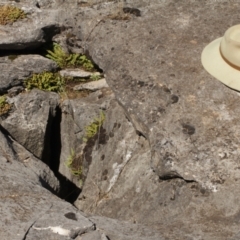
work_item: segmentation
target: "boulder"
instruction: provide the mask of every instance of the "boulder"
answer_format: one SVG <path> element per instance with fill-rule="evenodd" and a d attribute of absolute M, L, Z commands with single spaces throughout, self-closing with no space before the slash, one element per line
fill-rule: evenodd
<path fill-rule="evenodd" d="M 96 209 L 99 209 L 98 205 L 101 205 L 101 210 L 97 214 L 105 210 L 112 214 L 107 216 L 112 217 L 113 216 L 117 207 L 116 202 L 107 209 L 103 208 L 105 203 L 111 204 L 111 196 L 116 194 L 115 190 L 125 171 L 131 165 L 132 157 L 137 157 L 139 164 L 143 169 L 144 162 L 147 169 L 151 171 L 147 157 L 150 157 L 150 153 L 144 156 L 144 151 L 140 151 L 145 140 L 137 135 L 133 126 L 126 117 L 126 116 L 123 110 L 115 100 L 111 100 L 108 110 L 105 114 L 105 119 L 97 141 L 92 149 L 91 157 L 92 161 L 79 199 L 74 203 L 79 209 L 83 210 L 87 213 L 95 213 Z M 131 166 L 132 171 L 129 175 L 126 180 L 131 178 L 131 184 L 129 179 L 129 181 L 118 194 L 118 198 L 121 198 L 120 194 L 124 193 L 127 189 L 138 181 L 139 175 L 134 173 L 140 173 L 140 169 L 136 170 L 137 166 L 135 167 Z M 144 161 L 140 164 L 140 156 Z M 131 219 L 129 216 L 128 218 L 129 222 Z M 120 216 L 114 216 L 117 218 Z"/>
<path fill-rule="evenodd" d="M 77 185 L 81 187 L 88 173 L 88 168 L 92 161 L 91 151 L 95 144 L 93 143 L 89 145 L 84 142 L 84 140 L 86 133 L 86 127 L 90 125 L 94 120 L 99 117 L 101 113 L 105 112 L 109 107 L 109 103 L 113 97 L 111 91 L 107 92 L 102 92 L 101 90 L 91 94 L 85 98 L 69 100 L 65 100 L 62 104 L 61 136 L 61 141 L 62 143 L 60 160 L 59 171 L 64 176 L 68 179 L 72 181 Z M 68 161 L 73 155 L 79 166 L 83 166 L 82 173 L 78 176 L 74 176 L 71 171 L 71 167 L 67 164 Z"/>
<path fill-rule="evenodd" d="M 82 78 L 87 78 L 91 77 L 92 73 L 91 72 L 80 69 L 65 69 L 63 70 L 62 70 L 59 72 L 61 76 L 66 77 Z"/>
<path fill-rule="evenodd" d="M 1 239 L 23 239 L 27 233 L 29 229 L 38 218 L 48 210 L 50 209 L 52 204 L 49 201 L 52 195 L 52 201 L 57 199 L 48 191 L 57 192 L 59 188 L 59 183 L 47 165 L 34 157 L 31 153 L 26 150 L 8 135 L 2 133 L 2 129 L 1 127 L 0 138 L 0 156 L 1 162 L 0 166 L 1 184 L 1 195 L 0 199 L 1 211 Z M 48 190 L 41 186 L 47 186 Z"/>
<path fill-rule="evenodd" d="M 15 5 L 25 11 L 27 17 L 23 19 L 19 20 L 15 22 L 11 25 L 0 25 L 0 50 L 15 50 L 32 49 L 36 49 L 44 43 L 49 42 L 53 36 L 60 32 L 60 27 L 58 19 L 59 19 L 59 10 L 42 10 L 33 5 L 33 1 L 27 1 L 27 3 L 15 3 Z M 0 4 L 6 4 L 6 1 L 0 1 Z"/>
<path fill-rule="evenodd" d="M 47 239 L 51 240 L 56 239 L 56 234 L 60 237 L 57 239 L 74 239 L 78 236 L 91 231 L 95 230 L 95 226 L 94 223 L 82 215 L 82 213 L 68 203 L 58 200 L 54 201 L 53 201 L 52 207 L 41 216 L 39 216 L 38 220 L 34 224 L 29 231 L 26 239 Z"/>
<path fill-rule="evenodd" d="M 138 8 L 141 12 L 141 17 L 131 16 L 130 20 L 124 21 L 111 18 L 106 14 L 109 5 L 100 4 L 96 7 L 86 8 L 87 16 L 79 14 L 78 23 L 82 28 L 76 33 L 77 38 L 86 39 L 86 47 L 93 60 L 105 71 L 107 82 L 137 133 L 145 139 L 141 154 L 134 152 L 109 193 L 100 199 L 99 192 L 106 189 L 109 183 L 98 175 L 101 171 L 111 175 L 119 164 L 117 158 L 109 157 L 105 160 L 113 165 L 101 164 L 100 158 L 102 151 L 107 152 L 108 147 L 95 154 L 98 170 L 92 170 L 94 165 L 90 166 L 89 177 L 78 201 L 80 208 L 84 208 L 93 213 L 124 220 L 132 219 L 137 222 L 143 223 L 162 231 L 164 237 L 172 239 L 229 239 L 238 233 L 238 217 L 240 209 L 237 203 L 240 193 L 235 184 L 240 180 L 238 157 L 239 153 L 238 142 L 240 135 L 238 118 L 240 113 L 239 106 L 239 93 L 228 88 L 212 77 L 203 69 L 200 59 L 203 48 L 211 41 L 222 36 L 228 27 L 238 23 L 238 13 L 236 9 L 240 6 L 238 2 L 226 2 L 216 1 L 211 3 L 182 0 L 162 1 L 126 1 L 125 7 Z M 93 193 L 90 193 L 90 179 L 95 179 L 92 184 Z M 93 27 L 91 32 L 86 28 L 88 22 Z M 84 202 L 84 197 L 92 200 Z M 102 17 L 96 17 L 101 11 Z M 130 136 L 135 137 L 133 131 Z"/>
<path fill-rule="evenodd" d="M 103 88 L 107 88 L 109 87 L 107 83 L 106 82 L 105 78 L 101 79 L 96 81 L 94 81 L 87 83 L 74 86 L 73 90 L 85 90 L 96 91 Z"/>
<path fill-rule="evenodd" d="M 158 232 L 148 228 L 146 226 L 139 224 L 132 224 L 128 222 L 121 221 L 114 219 L 104 217 L 100 216 L 93 216 L 89 218 L 94 222 L 95 222 L 98 228 L 105 232 L 110 240 L 147 240 L 145 239 L 152 240 L 165 240 L 161 233 Z M 104 238 L 100 240 L 105 240 Z"/>
<path fill-rule="evenodd" d="M 107 240 L 109 239 L 105 234 L 98 230 L 84 234 L 83 235 L 76 238 L 76 240 Z"/>
<path fill-rule="evenodd" d="M 39 239 L 46 239 L 51 240 L 60 239 L 64 240 L 71 239 L 96 240 L 119 239 L 144 239 L 143 236 L 152 239 L 163 239 L 161 238 L 156 238 L 159 234 L 143 226 L 95 216 L 91 218 L 86 217 L 83 213 L 70 204 L 53 195 L 52 193 L 56 194 L 59 188 L 59 184 L 57 179 L 47 165 L 35 157 L 0 128 L 0 175 L 1 183 L 0 188 L 1 224 L 1 231 L 0 235 L 1 239 L 24 239 L 28 240 Z"/>
<path fill-rule="evenodd" d="M 0 57 L 0 75 L 1 79 L 0 86 L 0 93 L 4 93 L 10 88 L 18 85 L 22 85 L 24 80 L 30 77 L 34 73 L 41 73 L 45 71 L 56 71 L 57 67 L 58 67 L 56 63 L 49 59 L 43 57 L 39 55 L 30 54 L 28 55 L 11 55 L 4 57 Z"/>
<path fill-rule="evenodd" d="M 34 156 L 8 135 L 1 128 L 0 135 L 0 176 L 1 182 L 0 186 L 1 226 L 0 238 L 3 239 L 50 239 L 73 239 L 82 234 L 95 230 L 95 224 L 90 220 L 82 215 L 83 214 L 70 204 L 56 197 L 52 193 L 57 193 L 59 188 L 59 183 L 53 173 L 48 166 Z"/>
<path fill-rule="evenodd" d="M 27 93 L 23 93 L 16 96 L 8 100 L 13 104 L 12 110 L 6 118 L 2 120 L 1 124 L 3 128 L 7 130 L 10 135 L 23 146 L 37 157 L 41 159 L 46 163 L 50 164 L 51 154 L 51 149 L 57 149 L 57 140 L 55 142 L 52 146 L 54 137 L 57 139 L 57 137 L 53 135 L 53 130 L 61 123 L 54 122 L 57 117 L 59 101 L 59 97 L 56 93 L 40 91 L 40 90 L 35 89 Z M 52 124 L 55 123 L 55 126 Z"/>

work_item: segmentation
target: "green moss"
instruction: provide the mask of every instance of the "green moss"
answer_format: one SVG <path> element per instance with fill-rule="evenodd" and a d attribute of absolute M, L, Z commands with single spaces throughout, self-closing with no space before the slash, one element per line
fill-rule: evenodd
<path fill-rule="evenodd" d="M 82 166 L 78 165 L 79 166 L 75 166 L 76 164 L 76 155 L 74 150 L 72 148 L 71 151 L 70 155 L 65 163 L 65 164 L 70 170 L 72 175 L 80 177 L 82 174 Z"/>
<path fill-rule="evenodd" d="M 92 71 L 94 68 L 94 66 L 92 62 L 84 55 L 73 53 L 74 54 L 69 54 L 65 53 L 61 46 L 56 43 L 53 44 L 53 49 L 51 50 L 47 50 L 46 58 L 47 57 L 56 62 L 60 68 L 75 67 L 82 67 L 86 70 L 88 71 Z"/>
<path fill-rule="evenodd" d="M 0 6 L 0 24 L 3 25 L 10 24 L 20 19 L 22 19 L 26 17 L 26 15 L 23 10 L 20 9 L 14 6 L 8 5 L 2 5 L 4 6 Z"/>
<path fill-rule="evenodd" d="M 1 96 L 0 97 L 0 116 L 7 114 L 10 110 L 11 108 L 11 103 L 10 105 L 7 101 L 7 99 L 5 95 Z"/>
<path fill-rule="evenodd" d="M 51 91 L 58 92 L 63 92 L 64 90 L 65 83 L 65 79 L 62 77 L 57 73 L 47 72 L 42 72 L 44 73 L 35 74 L 30 78 L 24 81 L 24 84 L 27 89 L 30 90 L 34 88 L 37 88 L 41 90 Z"/>
<path fill-rule="evenodd" d="M 97 74 L 92 74 L 94 75 L 91 75 L 90 79 L 93 81 L 97 81 L 97 80 L 101 79 L 101 75 Z"/>
<path fill-rule="evenodd" d="M 97 134 L 105 119 L 105 115 L 104 112 L 101 111 L 100 114 L 100 116 L 95 118 L 94 119 L 89 125 L 85 127 L 85 135 L 83 139 L 84 142 L 86 142 Z"/>

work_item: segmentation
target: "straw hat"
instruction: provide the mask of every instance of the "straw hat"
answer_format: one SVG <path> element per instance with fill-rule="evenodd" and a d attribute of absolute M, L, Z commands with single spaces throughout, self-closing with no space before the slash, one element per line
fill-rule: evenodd
<path fill-rule="evenodd" d="M 236 25 L 231 27 L 225 32 L 224 36 L 215 40 L 206 46 L 203 51 L 201 58 L 202 64 L 206 71 L 226 85 L 233 89 L 240 91 L 240 25 Z"/>

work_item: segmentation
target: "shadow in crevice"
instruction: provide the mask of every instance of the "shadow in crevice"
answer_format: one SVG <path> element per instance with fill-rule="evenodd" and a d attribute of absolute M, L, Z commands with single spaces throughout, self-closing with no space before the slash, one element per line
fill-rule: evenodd
<path fill-rule="evenodd" d="M 77 199 L 81 192 L 81 189 L 74 184 L 74 183 L 70 181 L 64 176 L 58 172 L 57 174 L 56 172 L 56 176 L 60 182 L 60 190 L 58 196 L 62 199 L 73 204 Z"/>
<path fill-rule="evenodd" d="M 45 145 L 44 147 L 42 161 L 48 165 L 58 179 L 60 183 L 60 189 L 58 193 L 55 193 L 57 196 L 73 204 L 78 197 L 81 191 L 81 189 L 74 184 L 74 183 L 70 181 L 64 176 L 60 173 L 59 174 L 60 158 L 62 145 L 61 140 L 61 128 L 62 112 L 60 107 L 56 108 L 55 116 L 53 117 L 50 112 L 49 117 L 48 126 L 47 126 L 45 138 Z M 42 182 L 42 186 L 54 193 L 49 187 L 47 183 L 46 182 Z"/>

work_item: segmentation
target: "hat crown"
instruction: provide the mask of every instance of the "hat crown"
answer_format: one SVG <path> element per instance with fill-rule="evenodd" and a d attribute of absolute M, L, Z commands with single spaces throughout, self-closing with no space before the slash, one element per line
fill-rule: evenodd
<path fill-rule="evenodd" d="M 220 49 L 222 56 L 226 60 L 231 64 L 232 64 L 237 67 L 240 67 L 240 25 L 236 25 L 234 26 L 229 28 L 225 33 L 220 45 Z"/>

